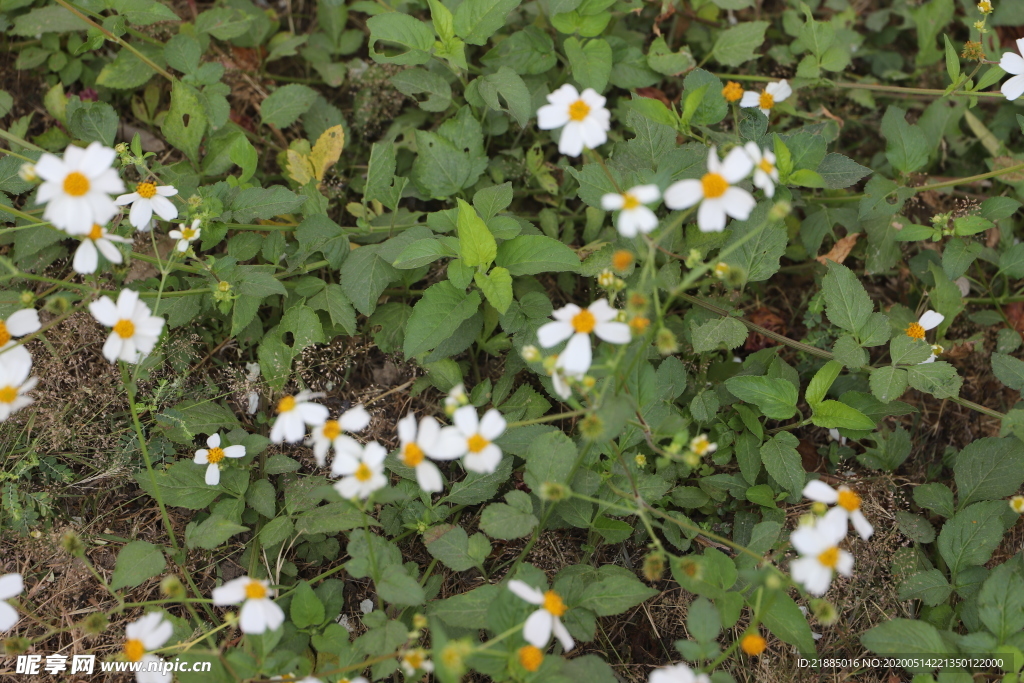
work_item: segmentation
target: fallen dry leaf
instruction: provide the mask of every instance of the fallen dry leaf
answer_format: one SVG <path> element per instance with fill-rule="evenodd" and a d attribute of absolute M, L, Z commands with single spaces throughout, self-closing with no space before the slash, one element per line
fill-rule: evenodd
<path fill-rule="evenodd" d="M 747 314 L 747 318 L 755 324 L 775 333 L 785 335 L 786 331 L 785 322 L 781 317 L 767 308 L 761 307 Z M 750 332 L 743 348 L 748 351 L 757 351 L 779 343 L 759 332 Z"/>
<path fill-rule="evenodd" d="M 635 92 L 642 97 L 661 101 L 667 107 L 671 107 L 671 102 L 663 91 L 657 88 L 651 87 L 642 87 L 636 88 Z"/>
<path fill-rule="evenodd" d="M 844 237 L 837 241 L 829 252 L 816 258 L 819 263 L 826 266 L 826 260 L 831 260 L 839 264 L 843 263 L 855 245 L 861 234 L 862 233 L 853 233 Z"/>

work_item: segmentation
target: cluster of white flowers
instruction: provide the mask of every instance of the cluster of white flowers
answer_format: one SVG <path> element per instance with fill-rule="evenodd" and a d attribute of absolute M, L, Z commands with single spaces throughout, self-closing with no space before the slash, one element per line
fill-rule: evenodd
<path fill-rule="evenodd" d="M 791 562 L 790 569 L 793 580 L 802 585 L 808 593 L 820 597 L 826 593 L 836 572 L 848 577 L 852 575 L 854 559 L 850 553 L 838 547 L 847 534 L 850 522 L 863 540 L 868 540 L 873 533 L 873 528 L 860 510 L 861 497 L 845 484 L 836 489 L 819 480 L 811 480 L 803 490 L 803 495 L 818 504 L 835 506 L 822 516 L 807 516 L 790 536 L 790 541 L 801 557 Z"/>

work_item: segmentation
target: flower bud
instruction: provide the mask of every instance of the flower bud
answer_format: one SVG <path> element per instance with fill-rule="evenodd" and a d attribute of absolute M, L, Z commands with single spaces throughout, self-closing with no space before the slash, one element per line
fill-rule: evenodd
<path fill-rule="evenodd" d="M 1018 514 L 1024 514 L 1024 496 L 1020 495 L 1015 495 L 1009 499 L 1009 504 L 1012 510 Z"/>
<path fill-rule="evenodd" d="M 713 270 L 715 277 L 723 281 L 729 274 L 731 269 L 729 265 L 723 262 L 718 262 Z"/>
<path fill-rule="evenodd" d="M 171 574 L 164 577 L 160 583 L 160 590 L 162 595 L 172 599 L 181 599 L 185 597 L 185 590 L 183 585 L 176 575 Z"/>
<path fill-rule="evenodd" d="M 414 629 L 421 630 L 427 628 L 428 624 L 428 620 L 424 615 L 420 613 L 416 613 L 413 617 L 412 621 Z"/>
<path fill-rule="evenodd" d="M 655 344 L 660 354 L 666 356 L 676 353 L 678 350 L 678 342 L 674 333 L 667 328 L 662 328 L 658 330 L 655 340 Z"/>
<path fill-rule="evenodd" d="M 687 451 L 682 457 L 683 462 L 692 469 L 699 467 L 702 461 L 700 456 L 692 451 Z"/>
<path fill-rule="evenodd" d="M 692 269 L 698 265 L 702 260 L 702 255 L 700 251 L 695 248 L 691 248 L 684 262 L 687 268 Z"/>
<path fill-rule="evenodd" d="M 538 494 L 541 500 L 552 502 L 559 502 L 568 499 L 571 495 L 571 489 L 567 486 L 563 484 L 555 482 L 546 482 L 541 484 Z"/>
<path fill-rule="evenodd" d="M 93 612 L 79 622 L 79 626 L 85 634 L 96 635 L 104 632 L 109 624 L 109 620 L 106 614 L 102 612 Z"/>
<path fill-rule="evenodd" d="M 650 325 L 650 319 L 642 316 L 638 316 L 631 319 L 628 324 L 632 333 L 635 335 L 639 336 L 644 334 Z"/>
<path fill-rule="evenodd" d="M 640 292 L 634 292 L 630 294 L 626 304 L 627 311 L 636 315 L 644 314 L 647 311 L 649 300 L 647 296 Z"/>
<path fill-rule="evenodd" d="M 822 599 L 815 599 L 810 601 L 809 605 L 816 620 L 823 625 L 830 626 L 836 623 L 839 618 L 839 614 L 835 607 L 829 601 Z"/>
<path fill-rule="evenodd" d="M 60 537 L 60 545 L 64 551 L 73 556 L 79 556 L 84 554 L 85 546 L 78 535 L 74 531 L 68 530 Z"/>
<path fill-rule="evenodd" d="M 39 181 L 39 179 L 34 165 L 26 162 L 19 167 L 18 175 L 24 182 L 35 183 Z"/>
<path fill-rule="evenodd" d="M 44 310 L 51 313 L 59 315 L 66 313 L 71 309 L 72 305 L 70 301 L 66 297 L 58 295 L 48 297 L 44 306 Z"/>
<path fill-rule="evenodd" d="M 34 293 L 30 291 L 26 290 L 20 293 L 19 298 L 21 304 L 25 307 L 31 306 L 35 301 L 36 298 Z"/>
<path fill-rule="evenodd" d="M 610 270 L 606 269 L 599 274 L 597 279 L 599 286 L 608 289 L 614 288 L 616 277 Z"/>
<path fill-rule="evenodd" d="M 593 389 L 596 385 L 596 380 L 593 376 L 589 375 L 585 375 L 581 380 L 581 384 L 583 388 L 588 390 Z"/>
<path fill-rule="evenodd" d="M 679 567 L 681 571 L 685 576 L 698 581 L 702 579 L 703 575 L 703 567 L 701 562 L 689 557 L 681 558 Z"/>
<path fill-rule="evenodd" d="M 665 562 L 665 555 L 660 551 L 652 551 L 645 557 L 643 567 L 643 573 L 648 582 L 654 582 L 660 580 L 664 572 Z"/>
<path fill-rule="evenodd" d="M 621 273 L 625 272 L 634 262 L 634 256 L 629 250 L 617 250 L 612 257 L 612 266 L 615 271 Z"/>
<path fill-rule="evenodd" d="M 647 463 L 647 459 L 645 454 L 639 453 L 634 458 L 637 467 L 642 468 L 646 467 Z"/>
<path fill-rule="evenodd" d="M 776 572 L 770 572 L 765 579 L 765 586 L 772 590 L 776 590 L 782 587 L 782 582 L 780 578 Z"/>
<path fill-rule="evenodd" d="M 828 510 L 828 505 L 822 502 L 814 502 L 811 506 L 811 510 L 814 514 L 818 516 L 823 516 Z"/>
<path fill-rule="evenodd" d="M 592 413 L 585 416 L 579 423 L 579 431 L 585 438 L 592 441 L 598 439 L 603 434 L 604 428 L 604 423 L 602 419 L 595 414 Z"/>
<path fill-rule="evenodd" d="M 792 205 L 787 201 L 782 200 L 775 203 L 769 212 L 768 220 L 771 222 L 779 222 L 785 219 L 792 211 Z"/>
<path fill-rule="evenodd" d="M 538 348 L 534 345 L 530 344 L 523 347 L 521 351 L 521 355 L 524 360 L 530 363 L 540 360 L 542 356 Z"/>
<path fill-rule="evenodd" d="M 458 640 L 449 642 L 441 651 L 440 656 L 441 661 L 452 675 L 459 677 L 463 675 L 466 671 L 465 658 L 472 654 L 473 648 L 471 644 L 465 640 Z"/>

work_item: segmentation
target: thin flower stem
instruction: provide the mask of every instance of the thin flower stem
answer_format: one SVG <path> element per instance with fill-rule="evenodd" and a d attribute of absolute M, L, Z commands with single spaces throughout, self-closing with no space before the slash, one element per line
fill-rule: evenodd
<path fill-rule="evenodd" d="M 543 416 L 538 418 L 507 423 L 506 428 L 518 427 L 536 424 L 541 424 L 568 418 L 584 415 L 589 411 L 586 410 L 577 410 L 569 412 Z"/>
<path fill-rule="evenodd" d="M 8 141 L 22 146 L 32 150 L 42 152 L 46 150 L 15 135 L 12 134 L 5 130 L 0 129 L 0 137 Z M 4 153 L 24 159 L 33 164 L 32 160 L 8 150 L 2 150 Z"/>
<path fill-rule="evenodd" d="M 918 95 L 925 95 L 937 97 L 956 96 L 962 96 L 990 98 L 1004 98 L 1001 92 L 956 92 L 947 94 L 946 90 L 942 89 L 909 88 L 903 87 L 868 83 L 834 82 L 832 86 L 843 89 L 855 89 L 897 94 Z M 718 78 L 737 81 L 760 82 L 773 82 L 780 79 L 765 76 L 725 74 L 715 74 Z"/>
<path fill-rule="evenodd" d="M 916 193 L 947 188 L 1018 172 L 1024 171 L 1024 162 L 1015 165 L 972 176 L 954 179 L 926 185 L 906 188 L 912 190 Z M 807 197 L 808 201 L 816 203 L 858 201 L 868 195 L 862 194 L 834 197 Z"/>

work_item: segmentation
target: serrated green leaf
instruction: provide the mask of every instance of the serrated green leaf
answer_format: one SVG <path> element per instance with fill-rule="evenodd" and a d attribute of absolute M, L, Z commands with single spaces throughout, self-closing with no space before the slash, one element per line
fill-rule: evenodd
<path fill-rule="evenodd" d="M 127 544 L 119 551 L 113 574 L 110 580 L 110 589 L 119 590 L 123 588 L 133 588 L 160 574 L 166 566 L 166 561 L 162 551 L 157 546 L 145 541 L 134 541 Z"/>

